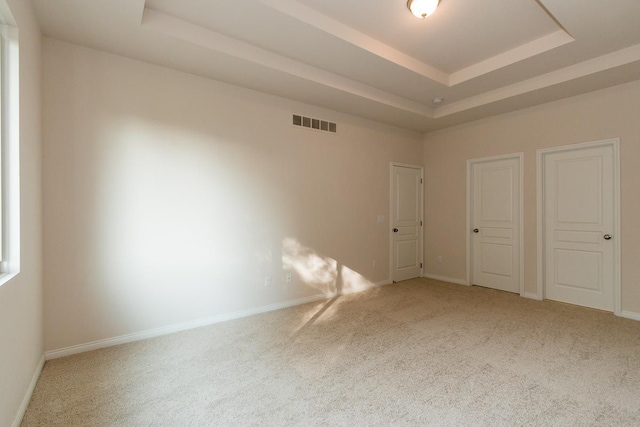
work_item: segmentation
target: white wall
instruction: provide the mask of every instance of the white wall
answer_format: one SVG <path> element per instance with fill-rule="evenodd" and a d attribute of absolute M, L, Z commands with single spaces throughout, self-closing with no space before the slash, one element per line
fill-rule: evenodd
<path fill-rule="evenodd" d="M 52 350 L 220 314 L 329 293 L 342 286 L 346 290 L 389 279 L 388 225 L 375 222 L 378 214 L 389 216 L 389 162 L 422 163 L 422 135 L 124 58 L 44 38 L 44 188 L 45 348 Z M 292 127 L 291 113 L 299 113 L 338 122 L 337 136 Z M 283 284 L 286 270 L 294 272 L 294 285 Z M 267 289 L 263 284 L 265 275 L 272 275 L 273 285 Z"/>
<path fill-rule="evenodd" d="M 22 0 L 6 0 L 19 27 L 20 61 L 20 102 L 21 234 L 21 273 L 0 287 L 0 426 L 9 426 L 15 421 L 34 375 L 38 369 L 43 353 L 41 256 L 41 203 L 40 100 L 41 89 L 40 80 L 40 34 L 29 2 Z"/>
<path fill-rule="evenodd" d="M 622 310 L 640 314 L 640 226 L 640 169 L 637 164 L 640 159 L 640 80 L 631 83 L 528 109 L 468 124 L 426 135 L 424 145 L 424 156 L 426 179 L 425 211 L 426 215 L 425 240 L 425 272 L 466 281 L 466 161 L 470 159 L 524 151 L 524 218 L 525 250 L 525 292 L 535 293 L 537 284 L 536 211 L 536 149 L 619 137 L 621 141 L 621 236 L 615 237 L 621 240 Z M 443 256 L 443 264 L 436 263 L 439 255 Z"/>

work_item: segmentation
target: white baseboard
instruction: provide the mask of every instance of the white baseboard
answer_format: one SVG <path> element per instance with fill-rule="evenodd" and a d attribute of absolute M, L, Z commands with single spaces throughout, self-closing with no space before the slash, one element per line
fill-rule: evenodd
<path fill-rule="evenodd" d="M 209 325 L 271 311 L 326 299 L 332 297 L 323 294 L 258 307 L 234 312 L 221 314 L 201 319 L 166 326 L 91 342 L 72 346 L 60 349 L 45 352 L 46 360 L 49 360 L 108 347 L 142 340 Z"/>
<path fill-rule="evenodd" d="M 387 285 L 393 284 L 393 281 L 390 279 L 388 279 L 383 281 L 374 283 L 372 287 L 371 285 L 372 289 L 374 287 L 386 286 Z"/>
<path fill-rule="evenodd" d="M 326 298 L 334 298 L 338 296 L 344 295 L 348 295 L 362 292 L 379 287 L 387 285 L 393 284 L 392 280 L 388 279 L 380 282 L 371 282 L 356 289 L 342 290 L 340 292 L 336 292 L 328 295 Z"/>
<path fill-rule="evenodd" d="M 258 307 L 234 312 L 217 315 L 205 318 L 152 329 L 77 345 L 55 350 L 47 351 L 45 354 L 46 360 L 54 359 L 99 349 L 128 343 L 151 338 L 200 327 L 281 309 L 335 297 L 339 294 L 327 295 L 323 294 Z M 375 283 L 357 290 L 346 292 L 341 292 L 340 294 L 350 294 L 364 291 L 381 286 L 391 284 L 391 280 L 384 281 Z"/>
<path fill-rule="evenodd" d="M 620 313 L 620 317 L 621 317 L 633 320 L 640 321 L 640 313 L 638 313 L 627 311 L 621 311 Z"/>
<path fill-rule="evenodd" d="M 541 296 L 536 293 L 527 292 L 523 292 L 525 293 L 521 294 L 521 297 L 535 300 L 542 301 L 542 300 Z"/>
<path fill-rule="evenodd" d="M 424 279 L 425 278 L 442 281 L 460 285 L 468 286 L 466 280 L 453 278 L 449 277 L 436 275 L 425 273 L 423 275 Z"/>
<path fill-rule="evenodd" d="M 364 291 L 383 286 L 392 284 L 394 282 L 393 281 L 389 279 L 380 282 L 370 283 L 359 288 L 354 290 L 349 290 L 340 292 L 339 294 L 341 295 L 345 295 L 352 294 Z"/>
<path fill-rule="evenodd" d="M 23 419 L 36 386 L 38 380 L 42 371 L 45 361 L 45 355 L 43 354 L 35 370 L 28 388 L 14 420 L 12 427 L 19 427 Z"/>

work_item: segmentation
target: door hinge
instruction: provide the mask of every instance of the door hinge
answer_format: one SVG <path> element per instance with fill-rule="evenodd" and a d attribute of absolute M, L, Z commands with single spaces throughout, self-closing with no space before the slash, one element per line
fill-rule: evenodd
<path fill-rule="evenodd" d="M 420 264 L 420 268 L 423 268 L 423 264 L 421 262 Z"/>
<path fill-rule="evenodd" d="M 421 222 L 420 220 L 420 226 L 424 225 L 423 224 L 422 220 Z"/>
<path fill-rule="evenodd" d="M 420 183 L 422 184 L 423 183 L 423 179 L 420 179 Z"/>

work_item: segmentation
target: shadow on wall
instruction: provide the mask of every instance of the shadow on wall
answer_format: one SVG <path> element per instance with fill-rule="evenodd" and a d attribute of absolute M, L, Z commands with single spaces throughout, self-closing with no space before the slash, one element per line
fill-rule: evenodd
<path fill-rule="evenodd" d="M 317 254 L 314 250 L 301 244 L 297 239 L 288 237 L 283 240 L 282 249 L 282 262 L 284 271 L 294 270 L 305 285 L 316 289 L 328 297 L 362 291 L 375 285 L 357 272 L 341 264 L 335 259 Z"/>

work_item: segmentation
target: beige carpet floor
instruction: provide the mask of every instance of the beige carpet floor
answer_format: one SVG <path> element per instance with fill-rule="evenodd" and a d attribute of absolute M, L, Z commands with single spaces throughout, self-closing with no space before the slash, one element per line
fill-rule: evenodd
<path fill-rule="evenodd" d="M 319 303 L 313 303 L 153 339 L 49 361 L 44 368 L 22 425 L 29 426 L 418 426 L 640 426 L 640 323 L 597 311 L 557 303 L 526 300 L 515 295 L 481 288 L 460 286 L 424 279 L 417 279 Z"/>

